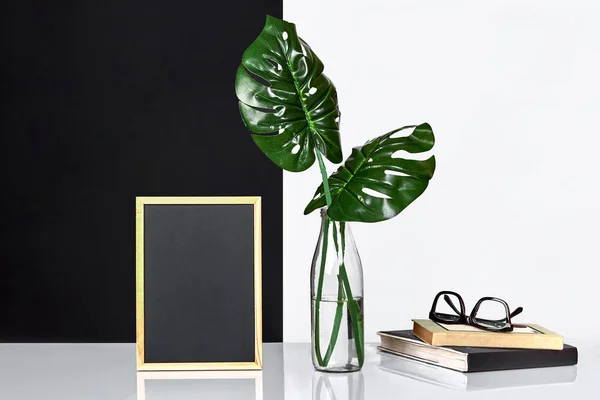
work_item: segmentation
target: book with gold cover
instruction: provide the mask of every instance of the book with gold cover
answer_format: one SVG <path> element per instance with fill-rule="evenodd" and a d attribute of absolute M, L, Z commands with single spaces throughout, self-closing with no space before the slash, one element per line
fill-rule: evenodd
<path fill-rule="evenodd" d="M 440 323 L 427 319 L 414 319 L 413 333 L 424 342 L 434 346 L 457 346 L 503 348 L 537 349 L 562 350 L 564 345 L 564 337 L 536 324 L 520 324 L 515 326 L 513 332 L 491 332 L 479 329 L 470 325 Z"/>

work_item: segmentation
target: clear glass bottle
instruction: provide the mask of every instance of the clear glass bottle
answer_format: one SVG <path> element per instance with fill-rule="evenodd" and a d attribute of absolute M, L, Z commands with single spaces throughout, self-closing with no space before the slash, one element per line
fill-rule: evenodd
<path fill-rule="evenodd" d="M 351 231 L 349 223 L 332 221 L 327 216 L 325 207 L 321 211 L 321 229 L 311 268 L 312 328 L 312 359 L 315 370 L 331 372 L 348 372 L 361 370 L 364 360 L 363 276 L 362 265 Z"/>

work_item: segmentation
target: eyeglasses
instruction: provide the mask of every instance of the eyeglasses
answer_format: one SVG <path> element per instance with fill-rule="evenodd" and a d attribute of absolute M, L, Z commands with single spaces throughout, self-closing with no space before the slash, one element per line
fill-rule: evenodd
<path fill-rule="evenodd" d="M 511 319 L 522 312 L 523 308 L 519 307 L 511 313 L 508 305 L 504 300 L 494 297 L 483 297 L 477 303 L 468 317 L 466 314 L 464 301 L 460 295 L 451 291 L 441 291 L 436 296 L 433 302 L 431 310 L 429 314 L 429 319 L 438 322 L 446 324 L 467 324 L 485 330 L 495 332 L 508 332 L 513 331 L 513 325 Z M 447 304 L 452 310 L 454 314 L 438 312 L 438 301 L 442 296 Z M 460 311 L 452 300 L 452 297 L 456 299 L 460 306 Z M 489 314 L 492 308 L 496 311 L 493 315 Z M 487 319 L 482 317 L 488 316 Z"/>

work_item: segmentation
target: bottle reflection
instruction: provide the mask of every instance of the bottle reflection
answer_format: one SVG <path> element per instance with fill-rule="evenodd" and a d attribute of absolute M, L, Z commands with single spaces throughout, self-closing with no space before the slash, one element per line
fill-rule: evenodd
<path fill-rule="evenodd" d="M 362 372 L 349 373 L 341 374 L 314 372 L 312 383 L 312 400 L 364 400 L 365 396 L 364 383 L 364 377 Z"/>

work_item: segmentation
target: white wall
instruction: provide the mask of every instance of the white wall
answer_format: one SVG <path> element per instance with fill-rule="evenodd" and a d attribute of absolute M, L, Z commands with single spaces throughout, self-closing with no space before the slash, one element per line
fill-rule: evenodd
<path fill-rule="evenodd" d="M 449 289 L 463 293 L 469 311 L 479 297 L 490 295 L 505 298 L 512 307 L 524 306 L 524 313 L 516 320 L 540 323 L 569 337 L 600 338 L 600 317 L 588 318 L 600 288 L 600 127 L 600 1 L 524 1 L 284 0 L 284 18 L 297 24 L 298 31 L 325 63 L 325 72 L 337 86 L 342 114 L 342 141 L 345 158 L 353 147 L 402 125 L 430 122 L 436 135 L 437 171 L 426 193 L 394 220 L 376 224 L 354 224 L 353 231 L 362 258 L 365 278 L 366 341 L 377 341 L 376 330 L 409 328 L 411 318 L 427 317 L 432 298 L 438 290 Z M 284 341 L 310 341 L 309 268 L 319 229 L 318 212 L 306 217 L 301 213 L 320 180 L 316 165 L 305 174 L 284 173 Z"/>

